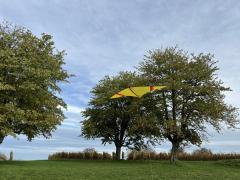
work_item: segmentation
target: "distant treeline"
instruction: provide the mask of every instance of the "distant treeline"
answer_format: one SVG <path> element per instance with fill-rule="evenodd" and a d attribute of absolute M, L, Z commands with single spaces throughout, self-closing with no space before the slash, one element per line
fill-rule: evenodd
<path fill-rule="evenodd" d="M 80 152 L 58 152 L 51 155 L 49 155 L 48 160 L 111 160 L 115 159 L 115 153 L 110 154 L 106 152 L 100 153 L 93 149 L 85 149 L 84 151 Z M 190 161 L 212 161 L 221 160 L 236 159 L 240 159 L 240 153 L 213 153 L 209 150 L 202 148 L 204 149 L 197 150 L 192 153 L 180 152 L 178 154 L 178 158 L 179 160 Z M 162 152 L 158 153 L 154 151 L 144 150 L 140 151 L 136 151 L 134 150 L 130 152 L 127 155 L 126 159 L 129 160 L 169 160 L 171 154 Z M 124 159 L 124 152 L 122 155 L 122 159 Z"/>

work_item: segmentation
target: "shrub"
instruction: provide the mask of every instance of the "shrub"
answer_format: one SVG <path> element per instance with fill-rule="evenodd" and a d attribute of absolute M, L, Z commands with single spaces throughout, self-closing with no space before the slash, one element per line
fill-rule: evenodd
<path fill-rule="evenodd" d="M 217 153 L 215 154 L 210 151 L 211 150 L 205 149 L 201 149 L 197 151 L 192 152 L 194 153 L 179 152 L 178 154 L 178 158 L 179 160 L 190 161 L 210 161 L 223 160 L 236 159 L 240 159 L 240 154 L 234 153 Z M 129 153 L 127 159 L 130 160 L 169 160 L 170 158 L 170 153 L 166 153 L 160 152 L 160 153 L 144 151 L 134 151 L 134 150 Z"/>
<path fill-rule="evenodd" d="M 0 161 L 6 161 L 7 159 L 6 155 L 5 155 L 1 153 L 0 154 Z"/>
<path fill-rule="evenodd" d="M 93 148 L 87 148 L 83 150 L 84 154 L 85 152 L 92 153 L 96 152 L 97 151 Z"/>
<path fill-rule="evenodd" d="M 112 158 L 113 157 L 109 154 L 105 152 L 101 153 L 98 153 L 95 149 L 91 148 L 88 148 L 81 152 L 59 152 L 52 154 L 48 156 L 48 160 L 111 160 Z"/>
<path fill-rule="evenodd" d="M 213 154 L 210 149 L 205 148 L 201 148 L 199 149 L 198 149 L 194 151 L 193 150 L 193 155 L 198 155 L 205 154 L 212 155 Z"/>
<path fill-rule="evenodd" d="M 112 158 L 111 154 L 107 153 L 108 152 L 103 152 L 103 160 L 108 160 L 112 159 Z"/>
<path fill-rule="evenodd" d="M 114 159 L 115 155 L 113 151 L 112 155 L 108 153 L 104 152 L 103 153 L 99 153 L 94 149 L 90 149 L 88 148 L 81 152 L 58 152 L 51 155 L 49 155 L 48 159 L 51 160 L 110 160 Z M 209 150 L 203 149 L 205 150 L 199 149 L 201 150 L 195 151 L 193 153 L 179 152 L 178 154 L 178 158 L 179 160 L 190 161 L 210 161 L 223 160 L 240 159 L 240 154 L 234 153 L 213 153 Z M 169 160 L 170 158 L 170 153 L 165 153 L 163 152 L 157 153 L 153 151 L 147 150 L 143 150 L 139 151 L 133 150 L 134 151 L 130 151 L 127 155 L 127 160 Z M 0 160 L 7 160 L 6 156 L 2 154 L 0 154 Z"/>
<path fill-rule="evenodd" d="M 97 156 L 98 156 L 98 160 L 103 160 L 103 154 L 102 153 L 98 153 Z"/>
<path fill-rule="evenodd" d="M 138 151 L 135 150 L 131 151 L 129 154 L 128 152 L 128 156 L 127 159 L 130 160 L 155 160 L 157 159 L 157 155 L 156 152 L 148 150 L 144 150 Z"/>
<path fill-rule="evenodd" d="M 112 152 L 112 159 L 115 160 L 116 158 L 116 153 L 114 152 Z"/>
<path fill-rule="evenodd" d="M 92 158 L 98 160 L 100 156 L 98 154 L 95 150 L 92 155 Z"/>

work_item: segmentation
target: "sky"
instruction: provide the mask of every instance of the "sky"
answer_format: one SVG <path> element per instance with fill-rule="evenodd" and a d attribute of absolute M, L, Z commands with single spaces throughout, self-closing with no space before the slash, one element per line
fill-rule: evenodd
<path fill-rule="evenodd" d="M 113 75 L 124 70 L 133 70 L 143 58 L 147 51 L 176 45 L 185 50 L 192 53 L 212 53 L 218 61 L 219 70 L 218 75 L 225 85 L 231 87 L 233 91 L 226 94 L 226 102 L 240 108 L 240 36 L 240 0 L 210 0 L 206 1 L 198 0 L 123 0 L 119 1 L 115 0 L 33 0 L 0 0 L 0 22 L 7 21 L 16 25 L 22 26 L 32 31 L 35 35 L 40 36 L 43 32 L 52 35 L 55 42 L 55 47 L 60 50 L 66 50 L 65 63 L 64 68 L 70 73 L 76 75 L 70 79 L 70 84 L 61 84 L 62 90 L 61 96 L 68 105 L 68 110 L 64 111 L 66 118 L 53 134 L 52 138 L 48 139 L 37 137 L 32 142 L 28 142 L 25 136 L 21 135 L 16 138 L 7 137 L 0 146 L 0 152 L 9 156 L 10 151 L 14 151 L 14 158 L 20 160 L 47 159 L 49 154 L 61 151 L 80 151 L 86 148 L 94 148 L 100 151 L 112 152 L 115 148 L 111 145 L 102 146 L 100 140 L 86 140 L 79 136 L 81 132 L 81 111 L 86 108 L 90 97 L 90 91 L 100 79 L 107 75 Z M 209 148 L 214 152 L 240 152 L 240 129 L 233 130 L 224 129 L 220 135 L 209 128 L 209 140 L 204 142 L 202 146 Z M 158 151 L 169 151 L 171 145 L 167 142 L 154 148 Z M 187 152 L 196 149 L 196 147 L 188 147 Z"/>

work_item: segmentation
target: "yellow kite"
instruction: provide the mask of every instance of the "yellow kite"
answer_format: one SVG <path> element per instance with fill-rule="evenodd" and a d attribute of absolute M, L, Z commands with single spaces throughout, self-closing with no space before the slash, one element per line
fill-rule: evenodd
<path fill-rule="evenodd" d="M 143 96 L 145 94 L 155 90 L 160 90 L 166 87 L 167 86 L 143 86 L 141 87 L 130 87 L 123 90 L 113 95 L 111 98 L 112 99 L 123 97 L 129 96 L 133 97 L 137 97 L 139 98 Z"/>

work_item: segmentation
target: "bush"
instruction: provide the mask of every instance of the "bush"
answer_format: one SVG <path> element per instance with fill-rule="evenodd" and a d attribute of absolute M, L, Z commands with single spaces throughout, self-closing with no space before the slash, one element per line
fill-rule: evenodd
<path fill-rule="evenodd" d="M 113 151 L 112 155 L 108 153 L 104 152 L 103 153 L 99 153 L 94 149 L 90 149 L 88 148 L 81 152 L 58 152 L 51 155 L 49 155 L 48 159 L 51 160 L 111 160 L 115 158 L 115 154 Z M 178 158 L 179 160 L 188 161 L 210 161 L 223 160 L 240 159 L 240 154 L 234 153 L 225 153 L 227 154 L 219 153 L 212 153 L 210 150 L 206 149 L 200 149 L 197 151 L 192 152 L 194 153 L 179 152 L 178 154 Z M 134 151 L 130 151 L 127 155 L 127 160 L 170 160 L 170 153 L 165 153 L 163 152 L 157 153 L 153 151 L 149 150 L 143 150 L 139 151 L 133 150 Z M 7 160 L 7 156 L 0 154 L 0 160 Z"/>
<path fill-rule="evenodd" d="M 130 160 L 156 160 L 157 158 L 157 156 L 156 152 L 149 150 L 144 150 L 138 151 L 134 150 L 129 153 L 128 152 L 128 156 L 127 159 Z"/>
<path fill-rule="evenodd" d="M 208 155 L 212 155 L 213 154 L 210 149 L 205 148 L 202 148 L 198 149 L 194 151 L 193 152 L 194 155 L 201 155 L 205 154 Z"/>
<path fill-rule="evenodd" d="M 0 154 L 0 161 L 6 161 L 7 159 L 6 155 L 5 155 L 1 153 Z"/>
<path fill-rule="evenodd" d="M 97 151 L 93 148 L 87 148 L 83 150 L 84 153 L 88 152 L 86 153 L 93 153 Z"/>
<path fill-rule="evenodd" d="M 234 153 L 217 153 L 215 154 L 213 153 L 208 149 L 203 148 L 201 149 L 192 153 L 180 152 L 178 154 L 178 158 L 179 160 L 190 161 L 208 161 L 225 160 L 236 159 L 240 159 L 240 154 Z M 160 153 L 145 151 L 136 151 L 134 150 L 129 153 L 127 159 L 130 160 L 170 160 L 170 153 L 164 153 L 160 152 Z"/>
<path fill-rule="evenodd" d="M 112 152 L 112 159 L 115 160 L 116 158 L 116 153 L 114 152 Z"/>
<path fill-rule="evenodd" d="M 107 153 L 108 152 L 103 152 L 103 160 L 108 160 L 112 159 L 112 158 L 111 154 Z"/>
<path fill-rule="evenodd" d="M 48 156 L 48 160 L 111 160 L 112 158 L 113 157 L 109 154 L 105 152 L 101 153 L 98 153 L 95 149 L 89 148 L 88 148 L 80 152 L 58 152 Z"/>

